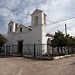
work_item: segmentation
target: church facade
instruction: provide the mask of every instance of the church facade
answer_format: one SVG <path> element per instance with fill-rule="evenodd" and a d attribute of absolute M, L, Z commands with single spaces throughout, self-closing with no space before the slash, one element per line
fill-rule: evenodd
<path fill-rule="evenodd" d="M 53 37 L 53 35 L 49 33 L 46 32 L 46 15 L 42 10 L 36 9 L 35 9 L 33 13 L 31 15 L 31 26 L 27 26 L 29 27 L 22 25 L 24 24 L 20 24 L 18 27 L 18 24 L 11 20 L 8 25 L 8 32 L 7 45 L 16 45 L 20 48 L 15 48 L 14 51 L 15 49 L 15 53 L 19 51 L 19 52 L 22 51 L 22 53 L 25 53 L 24 48 L 25 50 L 24 46 L 25 47 L 24 45 L 35 44 L 46 44 L 50 43 L 50 41 Z M 41 50 L 45 49 L 44 50 L 44 53 L 47 53 L 48 49 L 47 51 L 47 46 L 43 47 L 45 46 L 41 47 L 40 51 Z M 27 51 L 26 52 L 27 54 Z"/>

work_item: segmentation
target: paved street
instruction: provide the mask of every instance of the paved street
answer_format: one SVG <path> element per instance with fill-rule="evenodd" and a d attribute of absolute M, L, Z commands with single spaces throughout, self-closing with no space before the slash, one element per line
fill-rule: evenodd
<path fill-rule="evenodd" d="M 1 57 L 0 55 L 0 75 L 75 75 L 75 57 L 64 58 L 62 59 L 56 60 L 50 61 L 52 60 L 40 60 L 30 59 L 22 57 Z"/>

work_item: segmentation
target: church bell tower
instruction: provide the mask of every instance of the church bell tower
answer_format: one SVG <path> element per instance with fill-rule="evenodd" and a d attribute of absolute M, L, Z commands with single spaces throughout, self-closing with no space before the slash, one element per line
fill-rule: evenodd
<path fill-rule="evenodd" d="M 18 26 L 18 24 L 11 20 L 8 25 L 8 33 L 12 33 L 15 32 Z"/>
<path fill-rule="evenodd" d="M 31 15 L 31 23 L 32 27 L 42 25 L 46 25 L 46 15 L 47 14 L 43 13 L 43 11 L 36 8 L 35 10 Z"/>
<path fill-rule="evenodd" d="M 37 39 L 35 40 L 37 44 L 43 44 L 43 39 L 44 41 L 43 37 L 44 38 L 46 34 L 46 15 L 42 10 L 36 9 L 35 10 L 31 15 L 31 22 L 32 32 L 34 36 L 34 39 Z M 35 43 L 35 42 L 34 41 L 34 43 Z"/>

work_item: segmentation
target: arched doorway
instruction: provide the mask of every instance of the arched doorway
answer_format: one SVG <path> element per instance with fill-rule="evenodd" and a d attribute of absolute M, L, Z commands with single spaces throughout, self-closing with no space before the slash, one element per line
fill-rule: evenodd
<path fill-rule="evenodd" d="M 50 48 L 51 41 L 50 38 L 48 38 L 47 43 L 47 53 L 50 54 L 50 50 L 51 46 Z"/>

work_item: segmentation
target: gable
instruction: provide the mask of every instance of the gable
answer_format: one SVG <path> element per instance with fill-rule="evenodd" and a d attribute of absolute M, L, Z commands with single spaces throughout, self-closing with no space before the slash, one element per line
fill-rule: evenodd
<path fill-rule="evenodd" d="M 39 13 L 44 11 L 37 9 L 35 9 L 35 11 L 30 15 L 36 14 L 38 12 Z"/>
<path fill-rule="evenodd" d="M 9 25 L 14 23 L 15 22 L 11 20 L 8 24 Z"/>
<path fill-rule="evenodd" d="M 23 26 L 25 25 L 20 25 L 17 29 L 15 33 L 19 33 L 31 31 L 32 30 L 28 27 Z"/>

